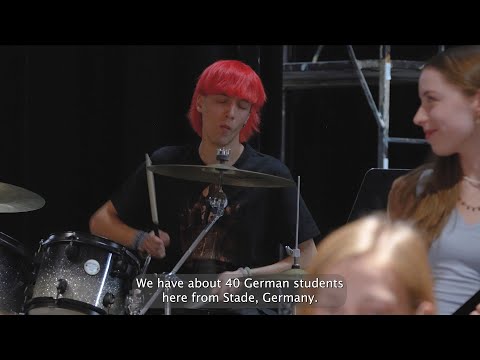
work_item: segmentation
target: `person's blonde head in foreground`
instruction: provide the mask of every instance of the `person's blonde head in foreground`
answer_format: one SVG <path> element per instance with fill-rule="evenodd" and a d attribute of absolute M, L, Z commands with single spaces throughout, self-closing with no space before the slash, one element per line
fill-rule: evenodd
<path fill-rule="evenodd" d="M 433 291 L 433 282 L 428 261 L 427 248 L 418 233 L 405 223 L 389 221 L 384 215 L 376 214 L 357 220 L 338 229 L 321 241 L 317 248 L 318 254 L 307 269 L 307 273 L 319 277 L 323 275 L 340 275 L 345 279 L 346 291 L 346 300 L 343 306 L 335 306 L 305 305 L 297 307 L 297 314 L 432 314 L 435 310 Z M 305 293 L 315 293 L 316 297 L 322 295 L 319 291 L 334 292 L 330 289 L 305 289 Z"/>

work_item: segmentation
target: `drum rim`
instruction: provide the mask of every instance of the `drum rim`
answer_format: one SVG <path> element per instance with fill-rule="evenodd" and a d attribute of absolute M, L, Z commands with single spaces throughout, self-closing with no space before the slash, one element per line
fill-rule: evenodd
<path fill-rule="evenodd" d="M 107 238 L 90 233 L 82 231 L 78 231 L 70 230 L 72 231 L 55 232 L 50 234 L 47 239 L 41 241 L 41 246 L 48 246 L 55 243 L 70 242 L 76 242 L 84 244 L 95 245 L 100 245 L 100 247 L 111 251 L 119 255 L 123 255 L 125 254 L 133 261 L 140 271 L 140 261 L 136 255 L 126 247 L 119 244 Z M 70 239 L 66 238 L 66 236 L 76 236 L 79 238 Z M 94 240 L 92 241 L 85 241 L 85 238 Z M 65 238 L 60 237 L 65 235 Z"/>
<path fill-rule="evenodd" d="M 56 308 L 77 311 L 84 315 L 107 315 L 107 312 L 105 310 L 90 304 L 80 301 L 68 298 L 63 298 L 55 299 L 51 297 L 33 297 L 26 302 L 25 307 L 25 315 L 35 315 L 33 314 L 29 314 L 30 311 L 35 309 L 50 308 Z"/>
<path fill-rule="evenodd" d="M 25 257 L 26 253 L 24 245 L 20 242 L 12 237 L 2 232 L 0 232 L 0 245 L 5 245 L 5 247 L 11 250 L 12 250 L 18 254 Z"/>

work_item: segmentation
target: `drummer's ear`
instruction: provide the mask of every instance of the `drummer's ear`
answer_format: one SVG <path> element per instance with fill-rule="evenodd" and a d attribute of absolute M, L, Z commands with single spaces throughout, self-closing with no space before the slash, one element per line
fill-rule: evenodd
<path fill-rule="evenodd" d="M 202 95 L 199 95 L 197 98 L 196 103 L 196 107 L 197 111 L 201 113 L 202 111 L 203 104 L 204 98 Z"/>
<path fill-rule="evenodd" d="M 245 127 L 248 122 L 248 121 L 250 118 L 251 114 L 251 110 L 250 110 L 247 117 L 247 120 L 244 122 L 243 127 Z"/>

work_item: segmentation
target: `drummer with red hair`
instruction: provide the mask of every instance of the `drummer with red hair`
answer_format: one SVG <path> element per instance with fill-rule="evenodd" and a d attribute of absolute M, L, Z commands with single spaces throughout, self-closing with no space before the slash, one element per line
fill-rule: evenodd
<path fill-rule="evenodd" d="M 92 233 L 111 239 L 123 245 L 153 257 L 149 270 L 171 270 L 179 259 L 211 221 L 213 212 L 210 197 L 220 194 L 228 200 L 223 215 L 196 247 L 180 271 L 191 274 L 221 273 L 227 277 L 253 276 L 284 272 L 292 267 L 293 258 L 285 254 L 279 257 L 279 248 L 295 247 L 296 233 L 297 191 L 295 187 L 260 187 L 207 184 L 201 182 L 155 175 L 155 184 L 160 232 L 157 237 L 152 230 L 149 199 L 146 175 L 146 164 L 142 163 L 137 169 L 103 206 L 94 213 L 90 220 L 90 229 Z M 261 173 L 292 180 L 291 172 L 280 160 L 255 150 L 247 141 L 260 130 L 261 110 L 267 99 L 261 79 L 250 66 L 238 60 L 220 60 L 207 67 L 200 76 L 193 94 L 188 115 L 192 127 L 201 139 L 195 143 L 179 146 L 164 146 L 151 155 L 152 165 L 172 164 L 205 166 L 218 163 L 217 152 L 220 148 L 227 149 L 228 158 L 224 165 L 233 166 L 237 169 Z M 298 236 L 300 255 L 300 266 L 304 268 L 316 253 L 315 239 L 321 234 L 304 201 L 300 197 Z"/>

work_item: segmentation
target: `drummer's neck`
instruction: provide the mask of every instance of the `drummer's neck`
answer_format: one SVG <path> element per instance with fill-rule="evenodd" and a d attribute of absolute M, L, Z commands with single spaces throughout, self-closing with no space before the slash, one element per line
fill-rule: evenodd
<path fill-rule="evenodd" d="M 200 157 L 206 165 L 216 164 L 220 162 L 216 159 L 217 153 L 218 145 L 206 141 L 202 141 L 198 149 Z M 244 149 L 244 145 L 240 143 L 236 143 L 234 144 L 230 144 L 224 147 L 230 150 L 229 160 L 225 163 L 228 165 L 233 165 L 238 159 L 241 155 Z"/>

